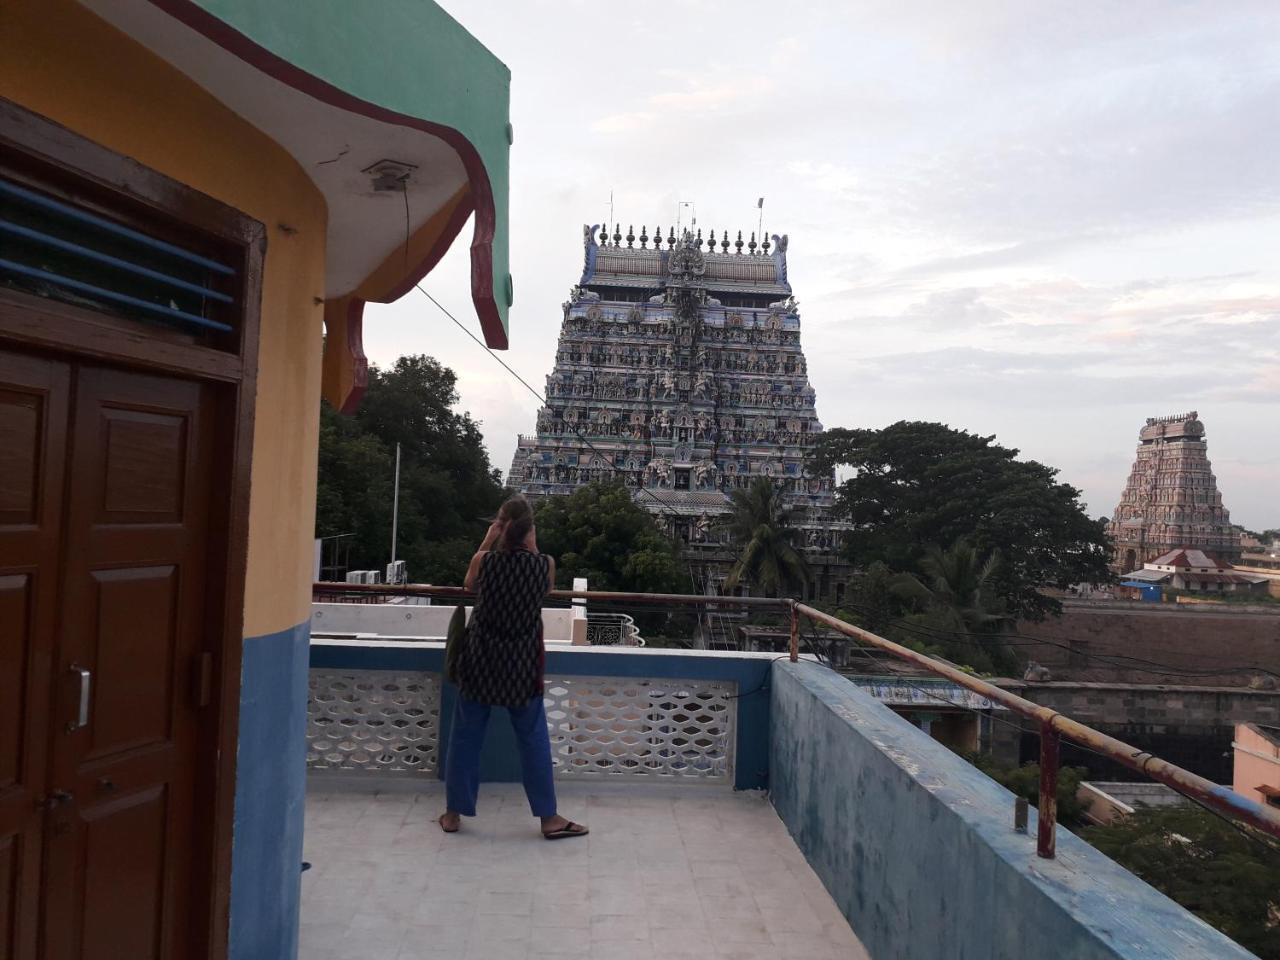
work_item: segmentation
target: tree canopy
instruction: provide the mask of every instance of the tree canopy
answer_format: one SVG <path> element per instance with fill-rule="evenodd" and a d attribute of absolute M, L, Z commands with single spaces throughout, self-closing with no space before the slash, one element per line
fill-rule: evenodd
<path fill-rule="evenodd" d="M 983 437 L 937 423 L 901 421 L 879 430 L 838 428 L 825 432 L 811 455 L 815 470 L 852 469 L 852 476 L 837 486 L 837 512 L 854 525 L 844 545 L 850 560 L 864 569 L 878 561 L 894 572 L 924 573 L 921 564 L 930 547 L 946 549 L 962 540 L 984 557 L 998 553 L 1001 560 L 991 576 L 990 589 L 1009 615 L 1036 620 L 1060 610 L 1060 602 L 1038 590 L 1045 585 L 1062 588 L 1078 583 L 1107 583 L 1108 542 L 1103 522 L 1087 517 L 1077 489 L 1056 479 L 1057 471 L 1038 462 L 1018 459 L 1018 450 L 998 446 L 993 436 Z"/>
<path fill-rule="evenodd" d="M 484 516 L 491 516 L 503 500 L 503 490 L 485 452 L 478 424 L 467 414 L 454 411 L 458 399 L 455 373 L 428 356 L 402 356 L 386 371 L 371 365 L 367 392 L 356 413 L 344 417 L 322 402 L 318 474 L 316 536 L 351 534 L 350 566 L 357 569 L 383 569 L 389 560 L 396 442 L 401 444 L 400 500 L 397 553 L 414 581 L 460 585 L 470 557 L 485 532 Z"/>
<path fill-rule="evenodd" d="M 1108 825 L 1086 828 L 1080 835 L 1093 846 L 1264 960 L 1280 960 L 1280 854 L 1257 834 L 1250 834 L 1248 828 L 1237 828 L 1209 811 L 1196 807 L 1181 806 L 1140 810 Z"/>
<path fill-rule="evenodd" d="M 539 549 L 557 558 L 557 585 L 569 589 L 575 576 L 587 578 L 590 589 L 656 593 L 689 592 L 692 586 L 675 544 L 664 535 L 651 515 L 635 503 L 626 487 L 617 482 L 596 482 L 578 488 L 572 495 L 545 499 L 536 509 L 536 529 Z"/>

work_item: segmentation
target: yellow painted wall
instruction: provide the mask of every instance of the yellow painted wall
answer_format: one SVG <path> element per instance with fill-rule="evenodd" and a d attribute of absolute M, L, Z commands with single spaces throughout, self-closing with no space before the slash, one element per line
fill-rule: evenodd
<path fill-rule="evenodd" d="M 256 636 L 283 630 L 309 619 L 323 309 L 326 214 L 324 199 L 289 154 L 165 62 L 69 0 L 5 0 L 0 5 L 0 35 L 5 49 L 0 59 L 0 95 L 234 207 L 266 225 L 268 238 L 264 273 L 244 635 Z"/>

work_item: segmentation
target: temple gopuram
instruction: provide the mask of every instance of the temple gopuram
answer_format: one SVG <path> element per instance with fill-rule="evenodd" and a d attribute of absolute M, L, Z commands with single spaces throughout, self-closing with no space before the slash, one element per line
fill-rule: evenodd
<path fill-rule="evenodd" d="M 1132 470 L 1107 532 L 1114 540 L 1113 566 L 1120 573 L 1127 573 L 1160 556 L 1180 548 L 1197 548 L 1228 564 L 1239 560 L 1241 549 L 1239 531 L 1232 526 L 1206 452 L 1205 429 L 1196 411 L 1184 414 L 1147 420 L 1140 432 L 1140 440 Z"/>
<path fill-rule="evenodd" d="M 594 480 L 618 480 L 632 489 L 636 502 L 657 516 L 670 535 L 682 541 L 698 590 L 717 591 L 734 557 L 716 521 L 730 510 L 729 492 L 763 475 L 780 486 L 815 576 L 808 596 L 842 598 L 850 569 L 837 555 L 844 524 L 832 519 L 834 477 L 806 470 L 806 454 L 822 432 L 800 340 L 800 318 L 787 277 L 787 236 L 758 240 L 688 231 L 648 232 L 583 226 L 584 270 L 564 309 L 554 370 L 548 377 L 535 435 L 519 437 L 507 485 L 533 499 L 566 494 Z"/>

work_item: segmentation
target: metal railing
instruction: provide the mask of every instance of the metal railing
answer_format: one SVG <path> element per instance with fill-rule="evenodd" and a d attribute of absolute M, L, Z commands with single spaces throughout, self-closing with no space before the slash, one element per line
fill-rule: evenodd
<path fill-rule="evenodd" d="M 646 646 L 640 634 L 633 617 L 628 614 L 614 613 L 600 613 L 588 612 L 586 616 L 586 640 L 588 645 Z"/>
<path fill-rule="evenodd" d="M 553 590 L 547 595 L 554 600 L 584 599 L 591 602 L 649 606 L 732 607 L 784 611 L 790 616 L 790 661 L 798 661 L 801 618 L 821 624 L 851 639 L 869 644 L 979 694 L 1040 726 L 1040 779 L 1037 853 L 1044 858 L 1054 858 L 1057 815 L 1056 805 L 1060 743 L 1063 738 L 1112 760 L 1167 786 L 1220 814 L 1280 839 L 1280 813 L 1200 776 L 1142 750 L 941 661 L 908 648 L 794 599 L 780 598 Z M 314 584 L 314 595 L 331 594 L 468 598 L 475 595 L 463 588 L 405 585 Z"/>

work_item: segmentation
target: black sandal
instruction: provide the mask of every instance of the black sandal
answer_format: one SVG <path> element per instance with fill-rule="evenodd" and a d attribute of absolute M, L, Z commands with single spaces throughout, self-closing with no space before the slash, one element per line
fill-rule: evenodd
<path fill-rule="evenodd" d="M 444 825 L 444 820 L 445 814 L 441 814 L 436 821 L 444 833 L 450 834 L 459 832 L 460 827 L 448 828 Z"/>
<path fill-rule="evenodd" d="M 544 838 L 548 840 L 555 840 L 573 837 L 586 836 L 589 832 L 588 828 L 568 820 L 565 826 L 551 831 L 543 831 Z"/>

